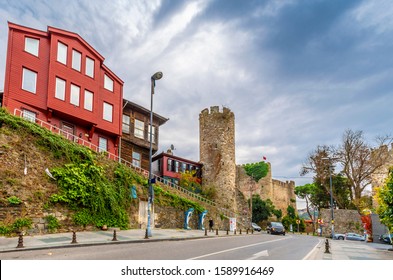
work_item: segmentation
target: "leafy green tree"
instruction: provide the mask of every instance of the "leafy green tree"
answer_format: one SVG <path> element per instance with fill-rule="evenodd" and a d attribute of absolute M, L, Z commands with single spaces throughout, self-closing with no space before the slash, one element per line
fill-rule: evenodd
<path fill-rule="evenodd" d="M 384 185 L 378 188 L 377 190 L 376 197 L 377 195 L 378 205 L 377 212 L 379 215 L 382 223 L 387 226 L 391 233 L 392 231 L 393 233 L 393 168 L 390 168 L 388 177 Z"/>
<path fill-rule="evenodd" d="M 245 170 L 247 175 L 253 178 L 255 182 L 257 182 L 262 178 L 266 176 L 269 170 L 269 165 L 266 163 L 262 161 L 262 162 L 253 163 L 249 163 L 242 166 Z"/>
<path fill-rule="evenodd" d="M 269 219 L 272 215 L 275 210 L 275 208 L 271 200 L 270 199 L 264 200 L 262 200 L 258 194 L 256 194 L 252 196 L 252 221 L 256 223 L 257 223 L 261 221 L 265 221 Z"/>

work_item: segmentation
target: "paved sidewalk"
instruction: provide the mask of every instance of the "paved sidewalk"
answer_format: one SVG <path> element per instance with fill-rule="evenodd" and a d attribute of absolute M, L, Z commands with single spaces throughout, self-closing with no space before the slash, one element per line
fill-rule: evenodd
<path fill-rule="evenodd" d="M 392 249 L 392 245 L 377 243 L 372 243 L 357 241 L 350 241 L 334 240 L 328 239 L 329 245 L 328 252 L 326 252 L 326 238 L 320 238 L 319 237 L 320 241 L 314 249 L 304 260 L 393 260 L 393 251 L 388 249 Z"/>
<path fill-rule="evenodd" d="M 180 240 L 212 237 L 216 236 L 216 232 L 207 232 L 206 236 L 204 230 L 163 229 L 152 229 L 152 236 L 146 239 L 145 236 L 147 231 L 140 229 L 127 230 L 109 229 L 106 231 L 89 231 L 75 232 L 75 236 L 72 232 L 29 236 L 23 236 L 22 240 L 18 237 L 0 237 L 0 253 L 5 252 L 25 250 L 30 250 L 47 248 L 100 245 L 98 244 L 115 243 L 148 242 L 168 240 Z M 226 232 L 219 232 L 219 235 L 226 235 Z"/>

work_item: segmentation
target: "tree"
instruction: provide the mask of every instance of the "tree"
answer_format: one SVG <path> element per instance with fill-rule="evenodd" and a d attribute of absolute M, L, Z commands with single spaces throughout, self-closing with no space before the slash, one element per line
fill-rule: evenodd
<path fill-rule="evenodd" d="M 388 156 L 383 149 L 372 149 L 370 145 L 366 143 L 362 131 L 353 131 L 348 128 L 343 135 L 341 146 L 337 150 L 335 155 L 343 167 L 342 173 L 348 178 L 350 185 L 349 192 L 350 190 L 350 198 L 358 207 L 358 203 L 362 196 L 364 190 L 371 182 L 372 176 L 384 163 L 385 165 Z M 379 146 L 383 146 L 388 138 L 379 137 Z"/>
<path fill-rule="evenodd" d="M 258 194 L 256 194 L 252 196 L 252 221 L 256 223 L 267 220 L 271 217 L 275 208 L 271 200 L 270 199 L 264 200 L 262 200 Z"/>
<path fill-rule="evenodd" d="M 335 207 L 344 208 L 356 208 L 360 213 L 363 208 L 368 206 L 364 204 L 370 199 L 363 199 L 363 193 L 366 187 L 371 183 L 372 175 L 386 162 L 388 155 L 383 148 L 389 137 L 378 137 L 378 149 L 373 149 L 365 140 L 362 131 L 358 131 L 346 130 L 342 138 L 342 144 L 336 147 L 332 146 L 318 146 L 316 150 L 309 154 L 306 163 L 304 163 L 299 174 L 304 175 L 310 173 L 314 173 L 314 183 L 321 189 L 319 193 L 314 196 L 318 196 L 318 206 L 327 208 L 331 205 L 329 200 L 330 190 L 329 178 L 332 177 L 333 194 L 333 198 L 335 202 Z M 342 169 L 340 173 L 335 173 L 335 164 L 339 164 Z"/>
<path fill-rule="evenodd" d="M 377 212 L 379 214 L 381 222 L 388 227 L 389 231 L 393 233 L 393 168 L 390 168 L 388 177 L 384 185 L 378 188 L 376 194 L 378 203 Z"/>
<path fill-rule="evenodd" d="M 262 161 L 262 162 L 253 163 L 249 163 L 242 166 L 245 170 L 247 175 L 253 178 L 255 182 L 257 182 L 262 178 L 266 176 L 269 170 L 269 165 L 266 163 Z"/>

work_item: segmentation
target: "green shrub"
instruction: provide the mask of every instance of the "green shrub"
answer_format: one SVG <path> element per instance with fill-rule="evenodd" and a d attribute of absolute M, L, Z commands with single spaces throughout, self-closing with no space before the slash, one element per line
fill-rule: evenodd
<path fill-rule="evenodd" d="M 9 204 L 14 205 L 18 205 L 22 202 L 20 198 L 19 200 L 19 198 L 15 196 L 12 196 L 7 199 L 7 200 Z"/>
<path fill-rule="evenodd" d="M 11 227 L 13 231 L 17 232 L 19 231 L 26 230 L 32 228 L 32 220 L 28 218 L 20 218 L 15 220 Z"/>
<path fill-rule="evenodd" d="M 60 224 L 58 220 L 55 216 L 51 215 L 49 215 L 45 217 L 45 219 L 47 223 L 47 227 L 49 232 L 55 232 L 59 227 L 60 229 Z"/>

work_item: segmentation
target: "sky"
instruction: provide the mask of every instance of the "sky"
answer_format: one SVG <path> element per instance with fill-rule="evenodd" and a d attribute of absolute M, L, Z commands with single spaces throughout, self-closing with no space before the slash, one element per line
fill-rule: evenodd
<path fill-rule="evenodd" d="M 283 181 L 292 180 L 298 185 L 312 182 L 312 175 L 300 177 L 299 172 L 308 155 L 319 145 L 339 145 L 345 129 L 360 130 L 371 144 L 377 136 L 391 134 L 393 95 L 393 7 L 392 1 L 312 0 L 249 0 L 192 0 L 188 1 L 172 0 L 94 0 L 0 0 L 0 91 L 4 88 L 5 64 L 8 30 L 7 21 L 45 31 L 50 26 L 77 33 L 106 58 L 104 63 L 124 81 L 124 98 L 150 109 L 150 77 L 157 71 L 163 71 L 163 78 L 156 82 L 153 111 L 169 119 L 167 123 L 160 127 L 159 152 L 165 151 L 174 145 L 174 154 L 195 161 L 199 161 L 199 115 L 202 110 L 211 106 L 227 107 L 235 114 L 236 164 L 259 162 L 265 157 L 271 163 L 273 178 Z"/>

